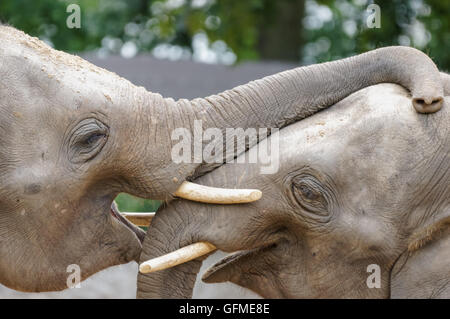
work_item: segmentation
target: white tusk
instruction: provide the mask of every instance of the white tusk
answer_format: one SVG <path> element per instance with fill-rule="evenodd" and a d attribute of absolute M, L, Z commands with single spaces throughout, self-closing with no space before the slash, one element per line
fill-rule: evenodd
<path fill-rule="evenodd" d="M 262 191 L 255 189 L 231 189 L 210 187 L 184 181 L 175 193 L 176 196 L 186 199 L 199 202 L 218 204 L 233 204 L 254 202 L 260 199 L 262 195 Z"/>
<path fill-rule="evenodd" d="M 122 217 L 123 216 L 132 223 L 136 225 L 136 226 L 147 227 L 149 226 L 152 220 L 155 215 L 156 214 L 152 212 L 150 213 L 145 213 L 125 212 L 121 212 Z"/>
<path fill-rule="evenodd" d="M 147 261 L 143 263 L 139 266 L 139 271 L 144 274 L 166 269 L 182 264 L 207 254 L 216 250 L 215 246 L 207 242 L 199 242 L 184 247 L 172 252 L 167 254 Z"/>

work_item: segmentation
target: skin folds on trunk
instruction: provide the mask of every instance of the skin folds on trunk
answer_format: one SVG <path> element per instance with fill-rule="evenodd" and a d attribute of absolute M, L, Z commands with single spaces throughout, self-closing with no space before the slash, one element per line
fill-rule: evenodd
<path fill-rule="evenodd" d="M 155 137 L 155 143 L 173 146 L 176 142 L 171 139 L 171 132 L 177 128 L 186 128 L 193 136 L 194 129 L 193 124 L 195 120 L 202 120 L 202 129 L 218 128 L 225 137 L 225 128 L 255 128 L 281 128 L 291 123 L 307 117 L 341 100 L 350 94 L 368 86 L 384 82 L 397 83 L 410 90 L 416 110 L 425 112 L 438 109 L 442 103 L 443 93 L 439 72 L 431 60 L 420 51 L 407 47 L 386 47 L 342 60 L 293 69 L 263 78 L 207 98 L 198 98 L 191 101 L 183 99 L 176 101 L 172 99 L 163 99 L 160 95 L 151 93 L 147 95 L 146 104 L 152 106 L 151 115 L 151 130 L 150 135 Z M 144 154 L 148 164 L 152 158 L 162 164 L 152 168 L 152 177 L 164 194 L 152 194 L 151 198 L 162 197 L 167 200 L 167 193 L 173 194 L 185 179 L 200 176 L 239 154 L 219 152 L 207 163 L 198 160 L 194 163 L 173 163 L 171 156 L 171 147 L 165 148 L 157 155 Z M 255 145 L 254 141 L 245 141 L 247 148 Z M 224 149 L 227 140 L 220 143 L 219 149 Z"/>

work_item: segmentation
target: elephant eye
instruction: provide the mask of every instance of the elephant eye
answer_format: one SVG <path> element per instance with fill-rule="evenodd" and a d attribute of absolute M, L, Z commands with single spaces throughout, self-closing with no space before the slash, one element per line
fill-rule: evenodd
<path fill-rule="evenodd" d="M 95 145 L 99 140 L 106 137 L 106 134 L 95 132 L 90 135 L 86 137 L 86 139 L 81 143 L 86 147 L 91 147 Z"/>
<path fill-rule="evenodd" d="M 328 215 L 327 209 L 328 205 L 327 201 L 323 193 L 323 189 L 320 184 L 315 178 L 308 176 L 299 176 L 294 178 L 292 184 L 292 191 L 295 198 L 299 205 L 305 209 L 312 212 L 322 215 Z"/>
<path fill-rule="evenodd" d="M 107 140 L 109 131 L 107 126 L 101 122 L 95 119 L 86 119 L 79 123 L 75 129 L 70 139 L 69 146 L 70 150 L 69 151 L 70 161 L 77 164 L 85 162 L 93 158 L 101 151 Z"/>
<path fill-rule="evenodd" d="M 302 197 L 311 202 L 316 201 L 319 199 L 320 199 L 320 194 L 307 186 L 308 185 L 301 185 L 297 187 L 297 188 L 300 193 L 301 193 Z"/>

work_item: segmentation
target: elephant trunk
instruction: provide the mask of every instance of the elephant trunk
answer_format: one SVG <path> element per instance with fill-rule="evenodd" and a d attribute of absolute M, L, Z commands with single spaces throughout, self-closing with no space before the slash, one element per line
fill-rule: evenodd
<path fill-rule="evenodd" d="M 140 258 L 141 271 L 138 276 L 138 298 L 191 298 L 195 282 L 203 260 L 218 247 L 222 251 L 233 252 L 243 249 L 251 249 L 260 247 L 262 241 L 260 236 L 256 234 L 254 238 L 243 239 L 241 234 L 247 233 L 253 227 L 244 221 L 240 225 L 237 220 L 242 219 L 242 215 L 246 215 L 245 221 L 252 212 L 245 204 L 240 205 L 239 209 L 233 206 L 205 205 L 192 202 L 179 200 L 171 203 L 169 207 L 158 212 L 149 227 Z M 160 267 L 163 263 L 157 260 L 151 264 L 153 268 L 149 274 L 144 268 L 145 262 L 159 257 L 164 260 L 165 267 Z M 173 255 L 180 259 L 191 260 L 180 264 Z"/>
<path fill-rule="evenodd" d="M 138 278 L 138 285 L 137 298 L 142 298 L 146 299 L 155 298 L 162 298 L 166 299 L 173 298 L 191 298 L 196 278 L 202 264 L 202 259 L 195 259 L 172 268 L 147 274 L 139 273 Z M 147 237 L 145 241 L 152 244 L 147 246 L 141 253 L 141 262 L 146 260 L 164 255 L 176 250 L 193 242 L 191 238 L 194 234 L 189 226 L 183 230 L 175 226 L 172 220 L 166 219 L 175 217 L 181 220 L 185 220 L 185 215 L 174 212 L 168 216 L 156 216 L 150 225 Z M 185 221 L 176 223 L 176 224 L 185 226 Z"/>
<path fill-rule="evenodd" d="M 201 203 L 183 200 L 175 200 L 158 210 L 148 229 L 140 259 L 141 272 L 138 276 L 138 298 L 191 298 L 196 278 L 202 264 L 208 253 L 214 251 L 215 247 L 226 252 L 233 252 L 243 249 L 252 249 L 260 247 L 267 239 L 261 231 L 260 225 L 252 220 L 252 216 L 256 217 L 255 203 L 250 204 L 230 205 L 211 204 L 207 205 Z M 221 174 L 216 174 L 220 169 L 210 174 L 204 176 L 198 181 L 203 184 L 227 187 L 234 183 L 238 187 L 242 186 L 234 178 L 228 179 Z M 161 260 L 150 264 L 155 272 L 145 273 L 144 262 L 162 256 L 163 262 L 173 267 L 167 269 L 159 267 Z M 239 165 L 232 165 L 227 167 L 231 176 L 241 176 L 244 170 L 248 171 L 248 167 Z M 187 258 L 190 254 L 202 257 L 178 265 L 176 258 Z M 242 234 L 253 233 L 251 237 L 242 239 Z M 199 245 L 189 246 L 197 243 L 208 243 Z M 175 257 L 171 252 L 176 252 Z"/>
<path fill-rule="evenodd" d="M 390 82 L 400 84 L 411 91 L 415 110 L 425 113 L 437 111 L 442 105 L 443 95 L 442 81 L 438 70 L 432 61 L 420 51 L 406 47 L 386 47 L 342 60 L 298 68 L 263 78 L 207 98 L 198 98 L 190 101 L 183 99 L 176 101 L 145 91 L 144 95 L 139 94 L 142 104 L 148 106 L 142 109 L 136 121 L 144 123 L 148 134 L 143 135 L 153 137 L 146 144 L 140 145 L 138 162 L 145 167 L 147 174 L 140 183 L 147 187 L 141 196 L 168 200 L 186 179 L 198 177 L 232 159 L 267 136 L 266 128 L 280 128 L 309 116 L 341 100 L 352 93 L 368 86 L 384 82 Z M 180 149 L 175 147 L 182 140 L 188 143 L 188 157 L 177 158 Z M 204 140 L 202 132 L 214 128 L 214 134 L 223 136 L 221 138 Z M 227 128 L 241 128 L 243 133 L 230 137 L 226 134 Z M 254 130 L 256 138 L 246 137 L 248 128 Z M 206 147 L 216 150 L 208 155 L 208 161 L 204 158 Z M 227 146 L 232 138 L 231 150 Z M 142 165 L 134 171 L 139 172 Z M 243 143 L 244 147 L 236 147 Z"/>

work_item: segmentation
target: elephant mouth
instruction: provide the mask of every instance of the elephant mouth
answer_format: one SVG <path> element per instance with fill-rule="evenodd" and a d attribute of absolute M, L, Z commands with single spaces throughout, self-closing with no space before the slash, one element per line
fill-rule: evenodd
<path fill-rule="evenodd" d="M 150 222 L 153 217 L 154 213 L 122 213 L 118 210 L 117 203 L 113 202 L 110 209 L 110 214 L 119 222 L 125 226 L 136 235 L 142 245 L 145 237 L 145 232 L 138 226 L 149 226 Z M 146 219 L 148 222 L 147 224 Z"/>
<path fill-rule="evenodd" d="M 143 262 L 139 267 L 139 271 L 144 274 L 154 272 L 171 268 L 209 254 L 215 251 L 218 248 L 209 242 L 197 242 L 181 248 L 165 255 Z M 229 254 L 207 269 L 207 270 L 202 277 L 202 280 L 207 283 L 220 282 L 221 273 L 226 272 L 226 269 L 230 268 L 238 263 L 247 260 L 252 260 L 253 258 L 277 247 L 277 241 L 272 241 L 255 248 L 247 250 L 240 250 Z"/>
<path fill-rule="evenodd" d="M 185 181 L 175 193 L 175 196 L 193 201 L 211 204 L 239 204 L 255 202 L 261 198 L 262 192 L 257 189 L 231 189 L 210 187 Z M 217 249 L 213 244 L 206 242 L 198 242 L 179 249 L 168 254 L 152 259 L 146 261 L 139 265 L 139 269 L 141 273 L 148 273 L 173 267 L 178 265 L 211 253 Z"/>
<path fill-rule="evenodd" d="M 224 273 L 228 273 L 228 269 L 232 268 L 239 263 L 248 259 L 252 260 L 251 259 L 264 253 L 273 248 L 278 244 L 274 243 L 270 243 L 253 249 L 234 252 L 226 256 L 213 265 L 208 268 L 202 276 L 202 281 L 206 283 L 212 283 L 224 281 L 221 278 Z"/>

